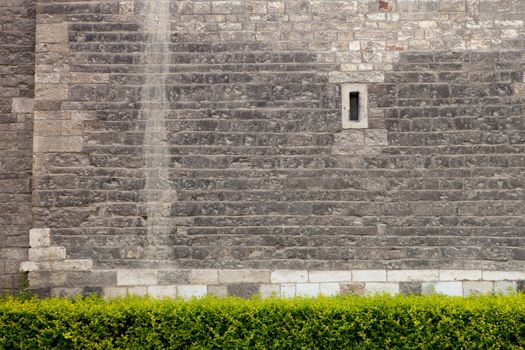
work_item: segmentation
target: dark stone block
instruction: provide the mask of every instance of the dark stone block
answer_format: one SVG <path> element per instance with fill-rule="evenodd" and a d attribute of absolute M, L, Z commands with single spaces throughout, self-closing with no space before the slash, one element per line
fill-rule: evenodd
<path fill-rule="evenodd" d="M 227 285 L 227 294 L 230 296 L 237 296 L 243 298 L 247 298 L 247 299 L 251 298 L 255 295 L 259 295 L 260 289 L 259 284 L 255 283 L 239 283 L 237 284 L 231 284 Z"/>

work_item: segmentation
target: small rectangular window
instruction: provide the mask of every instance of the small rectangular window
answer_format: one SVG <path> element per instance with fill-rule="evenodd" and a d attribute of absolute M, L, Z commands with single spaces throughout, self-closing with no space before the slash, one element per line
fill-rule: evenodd
<path fill-rule="evenodd" d="M 355 121 L 355 122 L 359 121 L 359 92 L 350 92 L 349 98 L 350 100 L 350 105 L 349 112 L 350 116 L 350 121 Z"/>
<path fill-rule="evenodd" d="M 342 129 L 355 128 L 367 128 L 368 126 L 367 112 L 368 107 L 367 86 L 364 84 L 344 84 L 341 86 L 342 100 Z"/>

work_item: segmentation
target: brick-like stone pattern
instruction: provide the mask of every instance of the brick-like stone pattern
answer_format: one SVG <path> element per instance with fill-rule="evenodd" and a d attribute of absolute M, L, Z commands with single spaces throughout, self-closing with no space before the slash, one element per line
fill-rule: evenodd
<path fill-rule="evenodd" d="M 113 272 L 115 281 L 127 280 L 119 271 L 160 269 L 155 281 L 163 284 L 162 270 L 218 269 L 217 284 L 203 284 L 216 293 L 248 294 L 258 288 L 295 295 L 335 292 L 337 282 L 347 290 L 427 290 L 412 283 L 436 281 L 436 275 L 407 276 L 393 270 L 520 270 L 524 267 L 523 231 L 524 110 L 523 43 L 525 7 L 521 1 L 498 0 L 374 1 L 355 0 L 201 1 L 142 2 L 138 1 L 42 2 L 38 3 L 37 34 L 33 212 L 35 227 L 52 228 L 54 245 L 66 248 L 69 259 L 93 259 L 96 270 Z M 368 84 L 368 130 L 341 130 L 339 85 L 343 83 Z M 335 281 L 305 281 L 301 271 L 377 270 L 365 280 L 344 282 L 344 273 L 334 273 Z M 278 282 L 247 272 L 293 269 L 294 280 Z M 111 295 L 134 287 L 139 294 L 149 292 L 145 285 L 111 285 Z M 234 283 L 219 271 L 244 270 L 244 279 Z M 180 292 L 176 282 L 170 290 L 151 289 L 152 293 L 172 295 Z M 452 284 L 434 287 L 442 291 L 457 288 Z M 166 272 L 165 279 L 177 277 Z"/>
<path fill-rule="evenodd" d="M 35 14 L 35 6 L 33 0 L 0 0 L 0 211 L 0 293 L 18 288 L 21 278 L 19 271 L 19 262 L 27 260 L 28 232 L 31 227 L 31 179 L 34 79 Z"/>
<path fill-rule="evenodd" d="M 92 260 L 64 260 L 58 261 L 52 256 L 48 258 L 22 263 L 22 270 L 29 271 L 30 291 L 43 295 L 64 296 L 95 293 L 109 298 L 128 295 L 148 295 L 158 298 L 181 298 L 201 297 L 209 294 L 220 297 L 231 296 L 250 298 L 254 296 L 269 297 L 290 297 L 299 296 L 306 297 L 346 295 L 368 295 L 380 293 L 397 294 L 440 294 L 452 296 L 467 296 L 477 294 L 506 294 L 524 291 L 525 273 L 521 271 L 441 270 L 396 270 L 394 274 L 387 270 L 305 271 L 279 270 L 231 270 L 123 269 L 112 271 L 92 270 Z M 91 287 L 78 287 L 83 283 L 91 283 Z M 199 276 L 196 280 L 190 276 Z"/>

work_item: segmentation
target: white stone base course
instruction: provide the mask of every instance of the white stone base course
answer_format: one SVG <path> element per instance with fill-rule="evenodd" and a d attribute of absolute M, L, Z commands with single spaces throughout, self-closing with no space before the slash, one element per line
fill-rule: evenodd
<path fill-rule="evenodd" d="M 303 297 L 330 296 L 350 294 L 370 295 L 380 293 L 397 294 L 403 292 L 403 283 L 419 284 L 421 294 L 440 294 L 452 296 L 465 296 L 490 293 L 507 294 L 517 291 L 519 281 L 525 280 L 525 276 L 519 271 L 446 270 L 350 270 L 346 271 L 266 270 L 190 270 L 190 284 L 170 285 L 158 285 L 163 281 L 157 281 L 157 270 L 117 270 L 117 286 L 104 287 L 104 296 L 109 298 L 129 294 L 143 295 L 148 294 L 154 297 L 180 297 L 184 298 L 201 297 L 209 294 L 221 297 L 228 295 L 228 285 L 255 284 L 259 286 L 259 295 L 264 298 L 269 297 L 290 297 L 299 296 Z M 493 280 L 482 280 L 482 276 L 490 276 Z"/>

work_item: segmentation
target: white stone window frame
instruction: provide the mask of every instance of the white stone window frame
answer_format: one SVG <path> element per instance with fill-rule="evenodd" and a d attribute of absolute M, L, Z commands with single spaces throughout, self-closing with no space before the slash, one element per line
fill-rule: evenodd
<path fill-rule="evenodd" d="M 341 113 L 342 129 L 364 129 L 368 128 L 368 100 L 367 85 L 365 84 L 346 83 L 341 85 Z M 358 120 L 354 121 L 350 120 L 350 93 L 357 92 L 359 93 L 358 116 Z"/>

